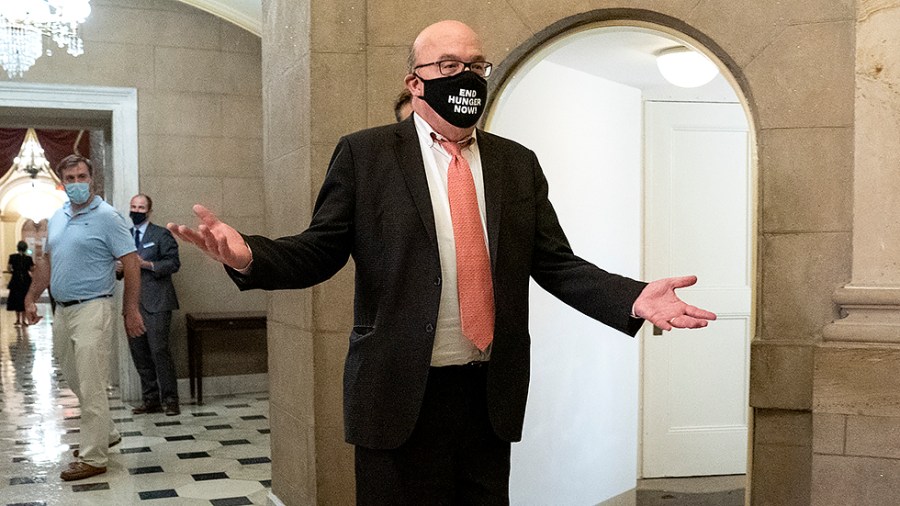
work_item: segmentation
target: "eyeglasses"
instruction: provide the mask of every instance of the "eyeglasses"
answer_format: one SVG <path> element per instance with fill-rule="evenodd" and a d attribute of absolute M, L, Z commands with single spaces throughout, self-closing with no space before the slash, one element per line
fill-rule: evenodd
<path fill-rule="evenodd" d="M 492 63 L 484 61 L 470 62 L 464 62 L 456 60 L 442 60 L 415 66 L 414 70 L 433 65 L 437 65 L 442 76 L 452 76 L 460 73 L 467 69 L 482 77 L 486 78 L 490 76 L 493 67 Z"/>

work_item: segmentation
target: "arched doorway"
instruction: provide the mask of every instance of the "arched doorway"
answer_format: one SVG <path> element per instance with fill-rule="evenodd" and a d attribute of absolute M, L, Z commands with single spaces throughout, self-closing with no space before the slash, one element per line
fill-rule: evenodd
<path fill-rule="evenodd" d="M 533 380 L 523 442 L 514 448 L 511 492 L 525 502 L 546 500 L 569 504 L 592 504 L 634 493 L 635 479 L 643 477 L 733 474 L 746 472 L 749 410 L 748 398 L 754 230 L 751 166 L 752 133 L 742 98 L 731 76 L 721 76 L 704 87 L 682 90 L 664 82 L 655 67 L 656 53 L 680 44 L 710 54 L 698 41 L 662 26 L 642 22 L 620 21 L 581 26 L 548 40 L 536 41 L 529 53 L 514 61 L 495 90 L 486 129 L 522 142 L 537 152 L 550 184 L 550 197 L 577 253 L 611 271 L 648 279 L 693 273 L 701 275 L 699 285 L 681 294 L 689 301 L 719 312 L 723 318 L 708 329 L 657 336 L 649 327 L 633 342 L 584 318 L 537 288 L 532 293 Z"/>
<path fill-rule="evenodd" d="M 13 253 L 20 241 L 27 243 L 27 252 L 36 260 L 43 256 L 47 237 L 47 220 L 66 200 L 65 193 L 61 190 L 60 182 L 51 169 L 42 149 L 35 130 L 21 128 L 19 129 L 0 129 L 5 140 L 0 161 L 3 165 L 0 169 L 0 244 L 0 251 Z"/>
<path fill-rule="evenodd" d="M 47 219 L 43 219 L 36 223 L 31 219 L 25 219 L 20 228 L 20 234 L 21 240 L 27 243 L 30 254 L 37 258 L 43 256 L 46 245 L 47 235 L 47 227 L 48 223 Z"/>

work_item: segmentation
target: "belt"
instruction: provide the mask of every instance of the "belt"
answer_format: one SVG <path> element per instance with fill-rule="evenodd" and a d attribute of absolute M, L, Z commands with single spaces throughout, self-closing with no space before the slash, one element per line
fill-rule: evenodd
<path fill-rule="evenodd" d="M 432 371 L 436 369 L 440 371 L 455 371 L 476 370 L 483 369 L 488 367 L 489 361 L 472 361 L 465 364 L 452 365 L 435 367 L 431 367 Z"/>
<path fill-rule="evenodd" d="M 469 391 L 465 389 L 477 388 L 484 392 L 483 388 L 489 371 L 489 361 L 475 361 L 464 364 L 443 366 L 429 368 L 428 383 L 431 384 L 431 388 L 438 388 L 441 392 L 451 384 L 456 392 L 460 387 L 465 391 Z"/>
<path fill-rule="evenodd" d="M 68 307 L 90 301 L 103 298 L 107 298 L 112 297 L 112 294 L 108 294 L 89 298 L 76 300 L 66 301 L 55 301 L 63 307 Z"/>

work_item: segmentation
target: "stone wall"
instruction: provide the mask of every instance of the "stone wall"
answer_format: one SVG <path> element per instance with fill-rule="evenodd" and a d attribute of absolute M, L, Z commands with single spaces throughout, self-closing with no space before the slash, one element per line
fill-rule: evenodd
<path fill-rule="evenodd" d="M 294 230 L 297 217 L 307 218 L 333 146 L 342 133 L 390 121 L 390 102 L 402 86 L 408 46 L 422 27 L 448 16 L 466 22 L 484 36 L 485 49 L 502 77 L 528 52 L 559 33 L 593 21 L 617 18 L 664 25 L 705 43 L 728 65 L 746 98 L 756 139 L 757 189 L 756 327 L 752 358 L 751 405 L 755 408 L 751 491 L 754 504 L 810 504 L 813 431 L 822 421 L 812 419 L 814 349 L 824 326 L 840 315 L 831 294 L 851 279 L 855 12 L 852 0 L 761 1 L 736 3 L 730 0 L 590 0 L 481 2 L 415 3 L 398 0 L 367 2 L 360 0 L 317 1 L 269 0 L 264 2 L 264 80 L 268 214 L 272 231 Z M 351 311 L 351 270 L 345 270 L 337 279 L 307 293 L 274 296 L 270 304 L 272 369 L 302 371 L 277 380 L 272 392 L 273 490 L 286 504 L 343 504 L 352 502 L 352 450 L 341 442 L 339 378 Z M 285 203 L 286 194 L 308 196 L 307 201 Z M 290 185 L 278 185 L 288 173 Z"/>
<path fill-rule="evenodd" d="M 833 295 L 844 316 L 824 329 L 824 341 L 815 347 L 812 407 L 813 415 L 812 504 L 827 506 L 843 504 L 868 505 L 896 503 L 900 477 L 900 374 L 900 271 L 897 252 L 900 241 L 900 221 L 896 219 L 900 181 L 896 174 L 900 156 L 896 148 L 900 132 L 900 101 L 897 96 L 899 54 L 900 0 L 861 0 L 856 3 L 856 85 L 854 131 L 852 280 Z"/>

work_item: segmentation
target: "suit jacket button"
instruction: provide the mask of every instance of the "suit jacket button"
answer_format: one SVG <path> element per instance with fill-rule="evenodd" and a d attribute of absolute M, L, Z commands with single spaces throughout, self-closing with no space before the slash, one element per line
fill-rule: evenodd
<path fill-rule="evenodd" d="M 436 286 L 440 286 L 442 281 L 441 277 L 439 276 L 437 276 L 434 280 L 434 285 Z"/>
<path fill-rule="evenodd" d="M 429 333 L 433 332 L 434 330 L 434 326 L 430 323 L 425 326 L 425 330 Z"/>

